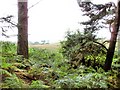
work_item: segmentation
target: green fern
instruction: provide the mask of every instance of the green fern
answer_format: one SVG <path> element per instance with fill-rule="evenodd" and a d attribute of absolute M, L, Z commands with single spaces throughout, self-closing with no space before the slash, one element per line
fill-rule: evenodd
<path fill-rule="evenodd" d="M 50 88 L 50 86 L 44 85 L 44 82 L 40 80 L 35 80 L 37 81 L 32 81 L 31 86 L 30 84 L 30 88 Z"/>
<path fill-rule="evenodd" d="M 8 86 L 10 88 L 25 88 L 25 84 L 27 86 L 23 80 L 18 78 L 16 75 L 17 74 L 13 74 L 11 77 L 7 77 L 5 81 L 6 86 Z M 26 86 L 26 88 L 27 88 L 27 87 Z"/>

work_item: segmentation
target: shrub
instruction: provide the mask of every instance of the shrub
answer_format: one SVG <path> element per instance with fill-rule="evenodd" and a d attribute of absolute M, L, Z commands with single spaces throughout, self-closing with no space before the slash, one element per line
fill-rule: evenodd
<path fill-rule="evenodd" d="M 105 58 L 106 51 L 105 47 L 103 47 L 104 45 L 99 43 L 99 41 L 98 43 L 99 39 L 97 39 L 95 35 L 91 33 L 81 33 L 78 31 L 74 32 L 67 32 L 66 39 L 66 40 L 61 42 L 62 49 L 61 50 L 61 51 L 66 58 L 69 59 L 71 64 L 76 64 L 74 63 L 78 64 L 74 66 L 76 66 L 80 64 L 81 62 L 83 65 L 90 66 L 90 64 L 92 64 L 91 66 L 99 66 L 97 65 L 102 63 L 100 62 L 104 62 Z M 100 60 L 99 58 L 101 58 L 101 56 L 104 57 Z"/>

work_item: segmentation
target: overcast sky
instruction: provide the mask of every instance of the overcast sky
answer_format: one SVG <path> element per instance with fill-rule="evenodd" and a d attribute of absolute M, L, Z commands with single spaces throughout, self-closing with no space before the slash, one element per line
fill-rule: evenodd
<path fill-rule="evenodd" d="M 79 28 L 81 28 L 78 23 L 86 19 L 82 17 L 81 16 L 81 12 L 79 7 L 77 3 L 77 0 L 40 0 L 28 0 L 28 8 L 37 2 L 40 1 L 39 4 L 38 4 L 30 9 L 29 9 L 28 13 L 29 27 L 28 25 L 29 37 L 29 41 L 33 41 L 33 42 L 37 41 L 39 42 L 42 40 L 48 40 L 52 43 L 57 42 L 64 39 L 65 33 L 65 32 L 69 30 L 74 31 Z M 14 15 L 14 21 L 17 22 L 17 0 L 1 0 L 0 7 L 0 17 L 6 16 L 9 15 Z M 107 30 L 105 31 L 100 30 L 102 31 L 98 34 L 101 36 L 109 38 L 110 36 L 110 34 Z M 117 2 L 117 0 L 92 0 L 93 2 L 100 3 L 105 3 L 111 1 Z M 10 35 L 17 34 L 17 29 L 13 29 L 15 30 L 11 30 L 7 33 Z M 17 39 L 17 37 L 12 37 L 8 39 L 7 39 L 3 37 L 1 38 L 5 40 L 9 40 L 16 41 Z"/>

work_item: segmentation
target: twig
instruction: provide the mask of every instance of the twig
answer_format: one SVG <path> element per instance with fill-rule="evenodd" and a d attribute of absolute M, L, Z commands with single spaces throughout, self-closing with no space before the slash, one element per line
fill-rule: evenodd
<path fill-rule="evenodd" d="M 39 1 L 28 8 L 28 10 L 40 3 L 42 0 L 39 0 Z"/>

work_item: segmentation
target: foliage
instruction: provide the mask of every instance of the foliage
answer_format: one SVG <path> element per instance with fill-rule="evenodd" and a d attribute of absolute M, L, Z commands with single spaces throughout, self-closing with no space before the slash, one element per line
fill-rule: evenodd
<path fill-rule="evenodd" d="M 53 68 L 58 66 L 63 63 L 63 58 L 62 54 L 57 51 L 59 50 L 55 51 L 50 51 L 46 49 L 42 49 L 30 48 L 30 52 L 29 56 L 31 57 L 32 61 L 31 63 L 35 65 L 38 64 L 37 62 L 39 62 L 39 65 L 40 67 L 44 66 L 42 67 L 53 67 Z M 33 61 L 34 59 L 34 63 Z"/>
<path fill-rule="evenodd" d="M 92 66 L 88 67 L 84 66 L 86 65 L 80 65 L 77 69 L 69 68 L 71 67 L 68 63 L 69 60 L 64 57 L 61 52 L 58 52 L 58 50 L 54 51 L 52 51 L 45 49 L 30 48 L 29 50 L 30 54 L 30 58 L 29 59 L 25 59 L 21 56 L 12 55 L 8 54 L 7 56 L 4 55 L 0 56 L 2 62 L 0 72 L 1 72 L 0 77 L 2 77 L 2 82 L 0 85 L 0 87 L 5 88 L 47 88 L 56 88 L 54 89 L 61 88 L 115 88 L 119 87 L 119 81 L 118 76 L 119 78 L 120 73 L 118 72 L 119 68 L 114 68 L 114 65 L 120 64 L 117 61 L 116 57 L 113 64 L 113 70 L 108 72 L 103 72 L 105 71 L 101 68 L 98 68 L 97 73 L 96 71 Z M 10 49 L 7 50 L 6 54 L 10 52 L 9 51 Z"/>
<path fill-rule="evenodd" d="M 88 20 L 81 23 L 81 24 L 86 25 L 87 25 L 87 26 L 86 30 L 90 30 L 91 29 L 94 33 L 94 31 L 99 30 L 104 27 L 106 27 L 106 24 L 112 24 L 114 21 L 115 17 L 116 7 L 114 2 L 109 2 L 105 4 L 95 4 L 90 1 L 89 2 L 85 2 L 83 1 L 82 3 L 80 0 L 77 0 L 81 2 L 79 2 L 78 1 L 79 6 L 84 13 L 83 12 L 83 16 L 86 16 L 90 18 Z"/>
<path fill-rule="evenodd" d="M 49 88 L 49 86 L 45 85 L 44 86 L 44 82 L 39 80 L 35 81 L 32 81 L 31 86 L 30 84 L 30 88 Z"/>
<path fill-rule="evenodd" d="M 90 1 L 88 2 L 84 2 L 83 0 L 83 2 L 80 0 L 78 0 L 78 3 L 81 9 L 84 13 L 83 16 L 87 16 L 89 19 L 86 21 L 80 23 L 85 26 L 86 26 L 84 30 L 87 32 L 92 32 L 90 33 L 96 32 L 96 31 L 106 27 L 110 31 L 111 35 L 109 46 L 108 50 L 107 51 L 106 58 L 104 66 L 104 70 L 107 71 L 111 69 L 112 62 L 114 54 L 116 42 L 119 29 L 120 19 L 119 20 L 120 16 L 119 18 L 120 11 L 119 8 L 120 10 L 120 6 L 119 2 L 116 3 L 118 3 L 116 8 L 116 6 L 114 2 L 110 2 L 105 4 L 95 4 Z M 111 29 L 112 27 L 112 31 Z"/>
<path fill-rule="evenodd" d="M 119 64 L 120 59 L 115 57 L 114 58 L 112 68 L 110 71 L 106 72 L 101 68 L 103 64 L 105 59 L 105 55 L 107 50 L 105 46 L 101 41 L 101 39 L 97 38 L 96 39 L 95 31 L 100 29 L 104 27 L 105 26 L 101 26 L 105 23 L 110 24 L 113 22 L 114 18 L 109 18 L 111 19 L 105 17 L 106 13 L 110 16 L 110 15 L 114 14 L 115 7 L 112 11 L 113 6 L 113 2 L 105 5 L 95 5 L 90 2 L 85 2 L 87 3 L 78 4 L 81 5 L 79 6 L 84 8 L 83 11 L 88 12 L 83 15 L 89 16 L 90 20 L 86 22 L 82 22 L 81 24 L 85 25 L 84 32 L 82 33 L 78 31 L 76 32 L 67 32 L 66 39 L 66 40 L 61 42 L 62 49 L 61 47 L 61 52 L 57 51 L 59 50 L 53 51 L 51 51 L 46 49 L 30 48 L 29 51 L 29 59 L 24 58 L 20 55 L 16 55 L 16 46 L 14 43 L 8 42 L 0 42 L 1 47 L 2 51 L 0 51 L 1 56 L 0 57 L 0 61 L 2 62 L 0 72 L 1 70 L 0 77 L 2 77 L 2 82 L 0 85 L 3 88 L 56 88 L 54 89 L 61 88 L 104 88 L 109 89 L 114 88 L 118 88 L 120 83 L 120 72 L 119 74 L 120 68 L 120 62 Z M 11 18 L 7 17 L 7 19 L 3 18 L 0 19 L 6 19 L 8 23 L 9 19 L 11 22 Z M 9 22 L 11 24 L 15 26 L 13 23 Z M 72 64 L 74 68 L 71 68 Z M 101 20 L 102 17 L 104 21 Z M 3 27 L 2 29 L 4 31 L 5 31 Z"/>
<path fill-rule="evenodd" d="M 7 41 L 8 42 L 1 41 L 0 44 L 1 48 L 0 46 L 1 50 L 0 53 L 5 54 L 15 54 L 17 49 L 16 50 L 16 46 L 15 43 L 14 43 Z"/>
<path fill-rule="evenodd" d="M 5 81 L 3 82 L 5 82 L 5 86 L 7 86 L 9 88 L 25 88 L 25 82 L 21 79 L 19 79 L 14 73 L 11 77 L 7 77 Z"/>
<path fill-rule="evenodd" d="M 118 71 L 120 71 L 120 57 L 116 58 L 114 58 L 112 64 L 112 68 Z"/>
<path fill-rule="evenodd" d="M 90 33 L 84 34 L 86 33 L 80 33 L 80 31 L 75 31 L 77 32 L 67 32 L 66 39 L 66 40 L 61 42 L 61 47 L 62 47 L 61 51 L 66 58 L 67 56 L 67 60 L 68 58 L 71 62 L 75 61 L 79 64 L 76 65 L 79 65 L 81 63 L 87 66 L 87 64 L 85 64 L 90 62 L 94 67 L 93 63 L 94 64 L 100 64 L 102 65 L 105 59 L 106 49 L 103 44 L 101 44 L 97 41 L 99 41 L 94 34 Z M 85 61 L 82 60 L 85 59 Z M 102 56 L 102 58 L 100 57 Z M 100 59 L 101 58 L 101 61 Z"/>
<path fill-rule="evenodd" d="M 106 81 L 107 79 L 107 77 L 102 74 L 96 73 L 90 73 L 83 76 L 81 75 L 77 75 L 75 78 L 75 75 L 72 79 L 69 75 L 67 76 L 66 76 L 62 79 L 56 81 L 57 85 L 61 88 L 68 88 L 66 87 L 71 88 L 108 88 L 108 84 L 107 86 L 108 82 Z"/>

